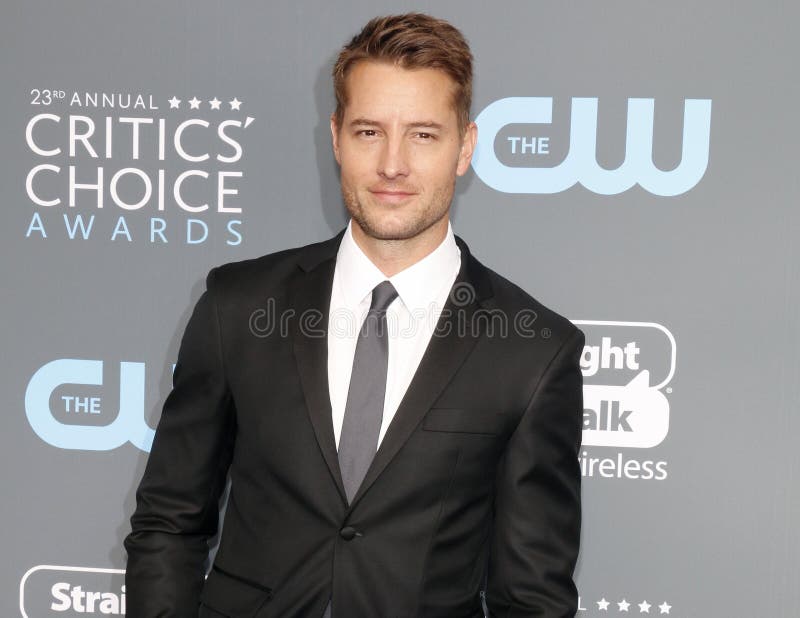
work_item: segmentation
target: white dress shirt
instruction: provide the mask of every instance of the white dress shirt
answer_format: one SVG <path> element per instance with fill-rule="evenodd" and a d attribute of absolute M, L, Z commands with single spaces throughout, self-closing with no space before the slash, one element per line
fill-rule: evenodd
<path fill-rule="evenodd" d="M 399 295 L 389 306 L 386 317 L 389 342 L 387 379 L 382 422 L 378 439 L 380 443 L 415 373 L 435 329 L 437 322 L 460 267 L 461 256 L 449 222 L 446 237 L 436 249 L 418 262 L 389 278 Z M 358 334 L 371 304 L 372 288 L 388 278 L 367 257 L 351 236 L 352 220 L 343 237 L 337 255 L 332 289 L 328 327 L 328 379 L 335 441 L 338 449 Z"/>

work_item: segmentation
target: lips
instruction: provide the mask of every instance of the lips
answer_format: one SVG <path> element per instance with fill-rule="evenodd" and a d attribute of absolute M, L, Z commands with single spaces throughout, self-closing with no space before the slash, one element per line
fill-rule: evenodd
<path fill-rule="evenodd" d="M 393 190 L 370 189 L 370 192 L 380 201 L 388 203 L 399 203 L 417 194 L 412 192 Z"/>

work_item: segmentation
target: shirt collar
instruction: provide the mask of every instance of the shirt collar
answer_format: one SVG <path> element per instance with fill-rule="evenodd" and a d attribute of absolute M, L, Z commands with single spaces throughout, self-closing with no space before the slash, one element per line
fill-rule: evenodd
<path fill-rule="evenodd" d="M 418 262 L 389 278 L 397 291 L 401 300 L 408 310 L 422 309 L 427 311 L 438 298 L 443 287 L 452 284 L 453 276 L 459 269 L 461 256 L 449 220 L 448 229 L 444 239 L 437 248 Z M 351 230 L 353 223 L 351 219 L 338 250 L 336 267 L 340 275 L 339 279 L 344 300 L 351 307 L 356 307 L 370 294 L 374 287 L 388 278 L 370 260 L 353 239 Z"/>

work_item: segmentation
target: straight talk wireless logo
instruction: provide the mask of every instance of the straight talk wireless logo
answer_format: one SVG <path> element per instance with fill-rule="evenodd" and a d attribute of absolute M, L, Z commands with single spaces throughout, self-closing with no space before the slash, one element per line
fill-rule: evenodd
<path fill-rule="evenodd" d="M 657 447 L 668 434 L 670 410 L 668 396 L 672 389 L 668 385 L 675 373 L 676 351 L 675 338 L 667 328 L 657 323 L 573 320 L 586 333 L 586 343 L 580 360 L 584 381 L 583 447 L 579 459 L 583 476 L 612 479 L 665 480 L 669 474 L 667 461 L 634 455 L 642 450 Z M 618 452 L 608 453 L 592 447 L 616 448 Z"/>
<path fill-rule="evenodd" d="M 124 582 L 124 570 L 119 569 L 48 565 L 38 565 L 31 568 L 22 576 L 19 587 L 19 606 L 21 618 L 40 618 L 48 616 L 59 616 L 63 618 L 83 616 L 126 616 L 126 588 Z"/>

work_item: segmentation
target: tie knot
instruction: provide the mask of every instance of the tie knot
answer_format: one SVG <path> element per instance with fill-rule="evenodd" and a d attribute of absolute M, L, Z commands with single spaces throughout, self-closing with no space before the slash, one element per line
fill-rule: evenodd
<path fill-rule="evenodd" d="M 371 301 L 370 312 L 377 312 L 381 313 L 386 311 L 389 305 L 397 298 L 398 294 L 391 282 L 387 280 L 377 285 L 372 292 L 372 299 Z"/>

